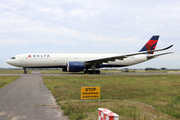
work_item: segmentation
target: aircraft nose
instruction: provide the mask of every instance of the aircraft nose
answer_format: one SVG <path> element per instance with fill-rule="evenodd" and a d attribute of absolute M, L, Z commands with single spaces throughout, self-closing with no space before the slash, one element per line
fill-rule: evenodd
<path fill-rule="evenodd" d="M 11 63 L 9 58 L 6 62 L 6 63 L 10 64 Z"/>

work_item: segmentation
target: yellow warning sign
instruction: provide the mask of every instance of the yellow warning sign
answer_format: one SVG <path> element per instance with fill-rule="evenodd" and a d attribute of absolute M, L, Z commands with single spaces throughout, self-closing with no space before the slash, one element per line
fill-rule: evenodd
<path fill-rule="evenodd" d="M 100 97 L 100 87 L 81 87 L 81 99 L 99 99 Z"/>

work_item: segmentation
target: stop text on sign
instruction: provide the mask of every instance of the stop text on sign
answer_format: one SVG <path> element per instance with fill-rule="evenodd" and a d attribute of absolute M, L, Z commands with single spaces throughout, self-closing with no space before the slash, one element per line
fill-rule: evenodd
<path fill-rule="evenodd" d="M 100 87 L 81 87 L 81 99 L 99 99 L 100 97 Z"/>
<path fill-rule="evenodd" d="M 95 91 L 97 89 L 94 87 L 90 88 L 87 88 L 84 90 L 89 91 Z"/>

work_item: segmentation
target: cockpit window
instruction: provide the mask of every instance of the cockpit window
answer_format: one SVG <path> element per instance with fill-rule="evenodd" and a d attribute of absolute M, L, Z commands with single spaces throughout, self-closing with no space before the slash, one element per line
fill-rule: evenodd
<path fill-rule="evenodd" d="M 16 57 L 12 57 L 11 59 L 16 59 Z"/>

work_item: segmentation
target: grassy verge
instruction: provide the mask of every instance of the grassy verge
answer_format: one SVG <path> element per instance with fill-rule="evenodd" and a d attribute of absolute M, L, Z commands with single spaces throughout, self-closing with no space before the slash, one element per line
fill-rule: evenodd
<path fill-rule="evenodd" d="M 66 73 L 64 74 L 68 73 L 68 74 L 72 72 L 66 72 L 59 70 L 44 70 L 40 73 L 45 74 L 53 74 L 64 73 L 62 74 Z M 83 71 L 81 72 L 74 72 L 77 73 L 85 73 Z M 72 73 L 74 73 L 73 71 Z"/>
<path fill-rule="evenodd" d="M 14 81 L 18 78 L 20 77 L 18 76 L 0 76 L 0 89 L 10 83 Z"/>
<path fill-rule="evenodd" d="M 54 73 L 56 73 L 54 74 L 59 73 L 66 73 L 68 72 L 64 72 L 60 70 L 44 70 L 40 73 L 44 74 L 48 73 L 46 74 L 51 73 L 49 74 Z"/>
<path fill-rule="evenodd" d="M 120 76 L 121 75 L 105 76 L 79 76 L 44 76 L 44 81 L 48 88 L 51 90 L 57 101 L 65 111 L 65 115 L 69 116 L 71 120 L 83 119 L 86 120 L 97 120 L 97 108 L 101 107 L 102 108 L 107 108 L 120 115 L 120 118 L 124 120 L 134 119 L 141 120 L 153 119 L 157 120 L 176 119 L 180 119 L 180 75 L 142 75 L 130 76 L 126 75 Z M 82 86 L 101 86 L 101 98 L 98 100 L 84 100 L 84 101 L 80 99 L 80 91 Z"/>
<path fill-rule="evenodd" d="M 168 71 L 145 71 L 145 70 L 129 70 L 129 73 L 168 73 Z M 119 70 L 101 70 L 101 73 L 126 73 L 126 72 L 123 71 L 119 71 Z M 128 73 L 128 72 L 127 73 Z"/>
<path fill-rule="evenodd" d="M 155 71 L 150 71 L 152 70 L 147 71 L 143 70 L 145 71 L 136 70 L 135 72 L 140 73 L 168 73 L 168 71 L 157 71 L 159 70 Z"/>
<path fill-rule="evenodd" d="M 24 70 L 0 70 L 0 74 L 23 74 Z M 32 71 L 28 70 L 27 71 L 28 73 L 32 73 Z"/>
<path fill-rule="evenodd" d="M 169 71 L 143 71 L 133 70 L 129 70 L 130 73 L 135 73 L 133 72 L 138 73 L 166 73 Z M 49 73 L 52 74 L 55 73 L 53 74 L 60 73 L 70 73 L 68 72 L 64 72 L 60 70 L 45 70 L 40 73 L 44 74 L 48 73 L 47 74 Z M 101 70 L 101 73 L 122 73 L 122 71 L 114 70 Z M 84 73 L 82 72 L 76 72 L 79 73 Z M 125 73 L 125 72 L 124 71 L 124 73 Z"/>

